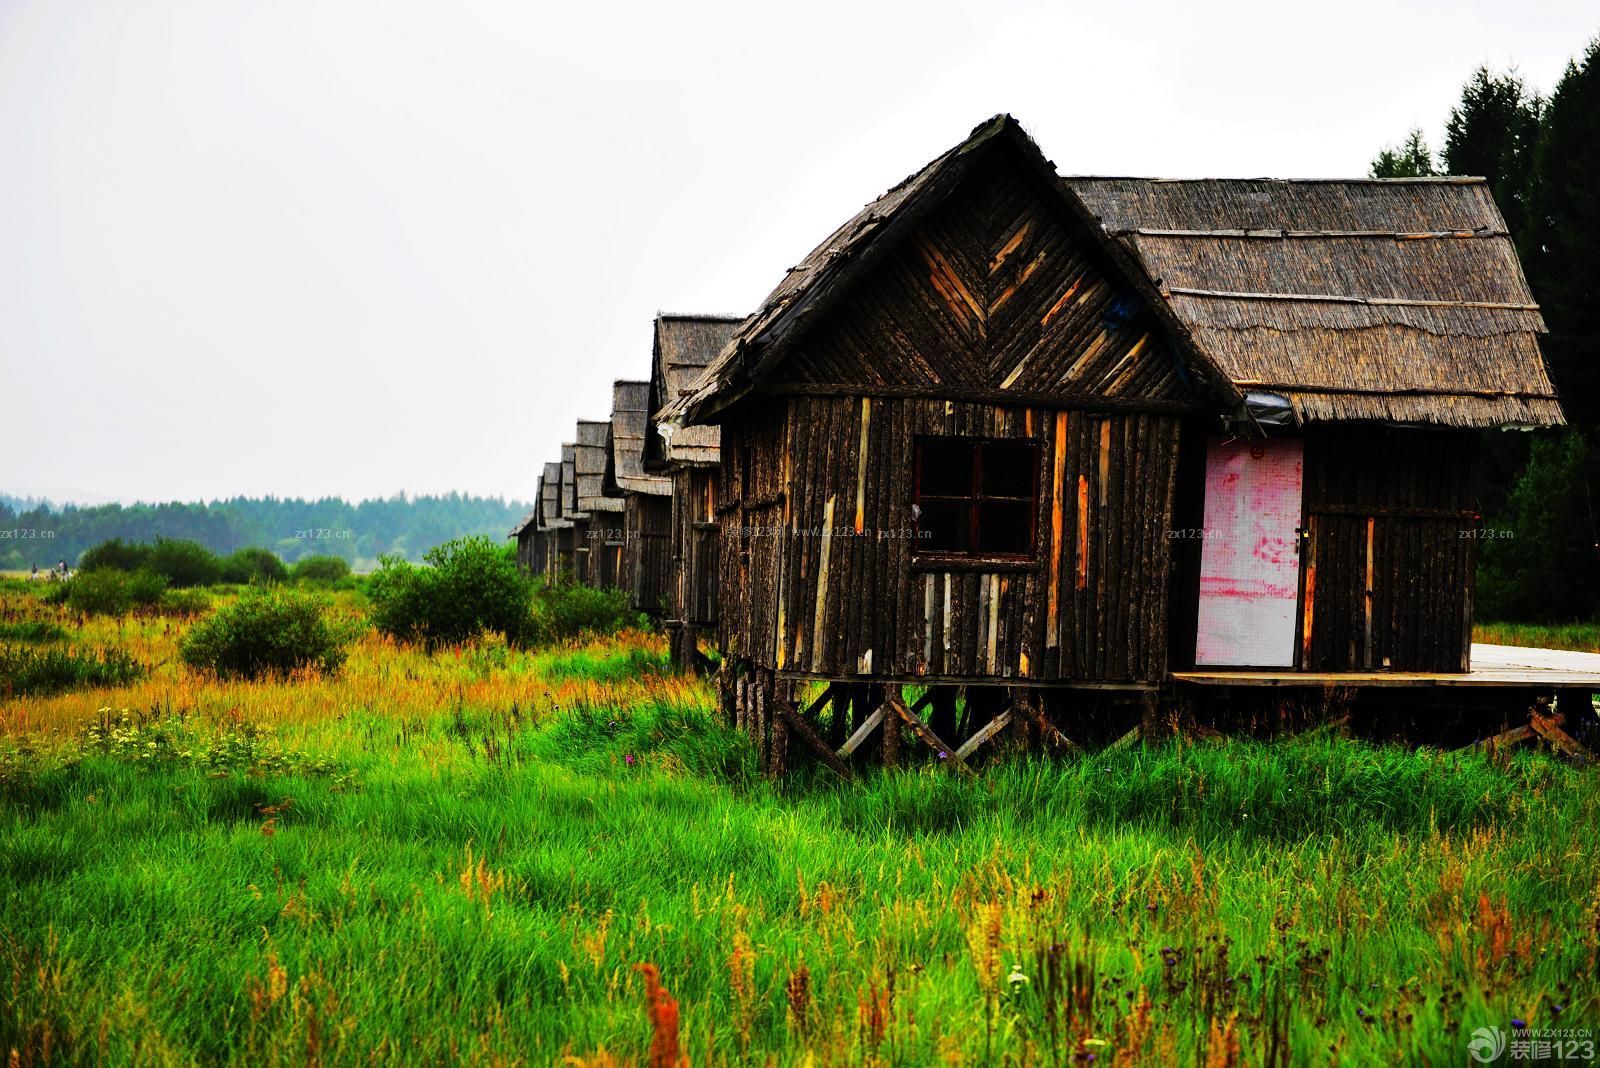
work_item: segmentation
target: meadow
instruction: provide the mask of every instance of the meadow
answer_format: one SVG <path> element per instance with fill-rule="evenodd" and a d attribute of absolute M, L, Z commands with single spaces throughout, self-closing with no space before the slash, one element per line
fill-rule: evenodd
<path fill-rule="evenodd" d="M 79 617 L 20 582 L 0 582 L 2 645 L 120 651 L 146 669 L 139 679 L 0 700 L 0 1040 L 11 1064 L 363 1064 L 696 1065 L 1462 1064 L 1475 1027 L 1600 1027 L 1600 778 L 1538 751 L 1460 754 L 1377 745 L 1315 732 L 1269 742 L 1228 738 L 989 766 L 974 783 L 931 769 L 878 774 L 855 786 L 804 773 L 781 785 L 760 779 L 744 739 L 718 724 L 710 685 L 668 670 L 663 638 L 641 631 L 524 650 L 487 638 L 429 652 L 363 630 L 339 673 L 254 682 L 217 680 L 183 666 L 176 648 L 192 619 L 149 614 Z M 366 612 L 360 591 L 339 591 L 332 612 L 354 629 Z"/>

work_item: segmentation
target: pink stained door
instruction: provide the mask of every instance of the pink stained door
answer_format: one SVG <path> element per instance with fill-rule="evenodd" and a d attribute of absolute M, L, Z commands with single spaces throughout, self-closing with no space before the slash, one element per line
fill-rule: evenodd
<path fill-rule="evenodd" d="M 1293 667 L 1299 587 L 1298 529 L 1301 523 L 1303 446 L 1299 439 L 1246 440 L 1209 440 L 1206 461 L 1204 539 L 1202 543 L 1196 666 Z"/>

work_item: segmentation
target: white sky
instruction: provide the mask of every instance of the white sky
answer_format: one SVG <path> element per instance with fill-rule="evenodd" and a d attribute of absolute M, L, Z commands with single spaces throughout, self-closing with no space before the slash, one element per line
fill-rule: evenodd
<path fill-rule="evenodd" d="M 537 472 L 582 417 L 607 417 L 613 378 L 645 376 L 656 310 L 748 313 L 788 267 L 853 211 L 999 110 L 1015 113 L 1065 173 L 1259 176 L 1359 176 L 1376 150 L 1420 124 L 1436 143 L 1461 84 L 1478 64 L 1513 65 L 1544 91 L 1600 27 L 1594 0 L 1546 2 L 1135 3 L 749 2 L 544 4 L 454 0 L 0 0 L 0 490 L 85 500 L 466 491 L 532 498 Z"/>

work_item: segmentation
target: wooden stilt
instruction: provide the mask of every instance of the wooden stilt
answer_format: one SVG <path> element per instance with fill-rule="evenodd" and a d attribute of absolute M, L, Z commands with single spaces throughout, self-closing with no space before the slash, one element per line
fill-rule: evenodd
<path fill-rule="evenodd" d="M 824 762 L 844 779 L 854 781 L 854 776 L 848 766 L 844 764 L 818 733 L 803 718 L 793 714 L 786 714 L 785 718 L 790 729 L 801 737 Z"/>
<path fill-rule="evenodd" d="M 1596 756 L 1589 749 L 1578 742 L 1563 729 L 1564 721 L 1560 713 L 1548 716 L 1537 711 L 1531 713 L 1529 725 L 1533 732 L 1552 744 L 1555 748 L 1584 765 L 1594 762 Z"/>
<path fill-rule="evenodd" d="M 897 695 L 887 695 L 886 704 L 889 710 L 910 728 L 917 737 L 943 760 L 955 766 L 959 772 L 970 777 L 974 775 L 972 770 L 959 755 L 918 717 L 909 711 Z"/>
<path fill-rule="evenodd" d="M 771 735 L 770 754 L 767 764 L 768 775 L 775 780 L 781 779 L 787 772 L 789 730 L 787 717 L 794 713 L 793 684 L 789 679 L 775 682 L 774 709 L 771 724 Z"/>
<path fill-rule="evenodd" d="M 1053 748 L 1068 753 L 1081 753 L 1082 749 L 1055 726 L 1047 717 L 1034 696 L 1024 691 L 1016 691 L 1013 707 L 1017 708 L 1034 726 L 1043 742 Z"/>
<path fill-rule="evenodd" d="M 884 717 L 882 723 L 882 746 L 883 764 L 886 769 L 893 769 L 898 766 L 900 751 L 900 733 L 897 719 L 890 717 Z M 902 691 L 898 685 L 886 685 L 883 689 L 880 707 L 877 711 L 882 711 L 882 704 L 887 704 L 891 699 L 897 702 L 902 701 Z"/>
<path fill-rule="evenodd" d="M 1143 723 L 1136 725 L 1125 734 L 1106 747 L 1106 752 L 1115 752 L 1132 747 L 1143 735 Z"/>

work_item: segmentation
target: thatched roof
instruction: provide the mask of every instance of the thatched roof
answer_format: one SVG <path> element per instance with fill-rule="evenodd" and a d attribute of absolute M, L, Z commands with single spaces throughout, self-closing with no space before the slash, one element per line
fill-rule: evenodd
<path fill-rule="evenodd" d="M 617 496 L 627 492 L 659 496 L 671 495 L 671 481 L 666 477 L 646 474 L 643 465 L 646 438 L 652 433 L 649 418 L 649 381 L 614 381 L 610 439 L 611 447 L 606 471 L 605 488 L 608 495 Z"/>
<path fill-rule="evenodd" d="M 540 482 L 539 525 L 547 530 L 570 526 L 570 522 L 561 515 L 561 488 L 562 464 L 558 462 L 546 462 Z"/>
<path fill-rule="evenodd" d="M 1204 180 L 1074 177 L 1063 180 L 1112 235 L 1136 255 L 1198 347 L 1241 389 L 1285 396 L 1301 421 L 1374 420 L 1467 427 L 1559 423 L 1563 419 L 1536 340 L 1545 327 L 1487 183 L 1475 178 L 1324 181 Z"/>
<path fill-rule="evenodd" d="M 657 315 L 654 326 L 653 360 L 648 402 L 652 423 L 659 423 L 658 413 L 675 406 L 700 377 L 740 324 L 740 318 L 727 316 L 668 314 Z M 647 434 L 644 457 L 645 470 L 661 471 L 669 464 L 715 464 L 720 457 L 720 427 L 689 425 L 674 430 L 669 447 L 657 432 Z"/>
<path fill-rule="evenodd" d="M 577 423 L 574 459 L 578 510 L 585 513 L 622 511 L 624 503 L 620 497 L 606 496 L 604 489 L 604 479 L 607 460 L 610 449 L 610 421 L 580 420 Z"/>
<path fill-rule="evenodd" d="M 539 515 L 539 507 L 537 503 L 532 509 L 520 518 L 507 534 L 508 538 L 518 538 L 523 532 L 531 527 L 537 530 L 542 526 L 538 523 Z"/>
<path fill-rule="evenodd" d="M 579 510 L 576 469 L 576 445 L 572 443 L 563 443 L 561 447 L 561 469 L 559 483 L 559 501 L 560 515 L 565 519 L 574 521 L 587 519 L 587 514 Z"/>
<path fill-rule="evenodd" d="M 1013 145 L 1023 166 L 1060 193 L 1068 217 L 1076 218 L 1165 325 L 1192 378 L 1217 404 L 1232 409 L 1251 391 L 1283 395 L 1301 420 L 1373 420 L 1467 426 L 1556 423 L 1562 418 L 1535 339 L 1544 326 L 1486 184 L 1478 179 L 1308 181 L 1060 178 L 1013 118 L 1000 115 L 861 210 L 787 273 L 760 308 L 735 331 L 702 376 L 657 417 L 684 424 L 709 421 L 749 392 L 786 351 L 967 174 L 981 153 L 998 144 Z"/>

